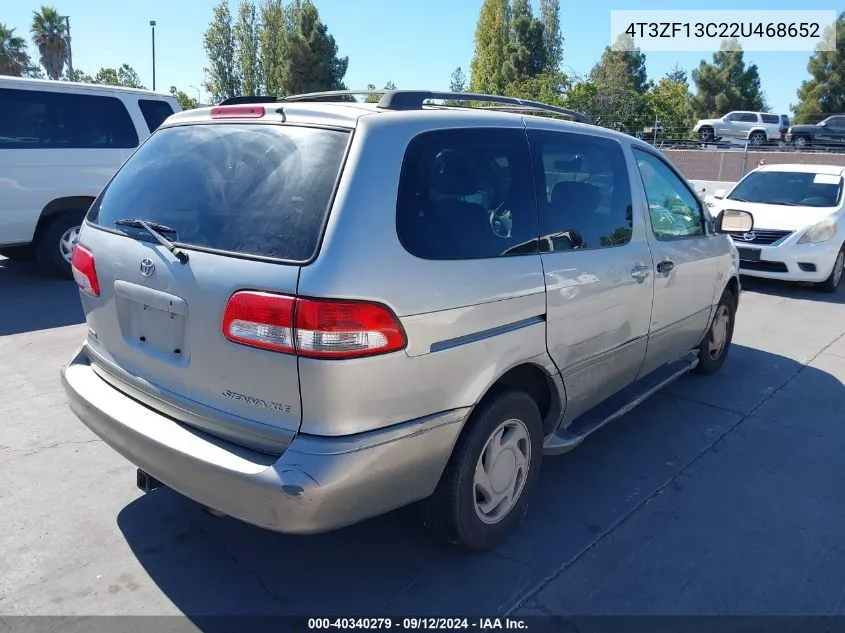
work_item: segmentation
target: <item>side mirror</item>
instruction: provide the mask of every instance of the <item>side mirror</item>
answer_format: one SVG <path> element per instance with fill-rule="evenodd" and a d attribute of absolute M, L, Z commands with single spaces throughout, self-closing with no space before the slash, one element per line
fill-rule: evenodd
<path fill-rule="evenodd" d="M 725 198 L 726 194 L 726 189 L 722 188 L 721 188 L 719 189 L 718 189 L 714 192 L 713 197 L 720 200 Z"/>
<path fill-rule="evenodd" d="M 751 231 L 754 226 L 754 219 L 752 214 L 746 211 L 732 210 L 725 210 L 720 212 L 716 220 L 715 229 L 717 233 L 746 233 Z"/>

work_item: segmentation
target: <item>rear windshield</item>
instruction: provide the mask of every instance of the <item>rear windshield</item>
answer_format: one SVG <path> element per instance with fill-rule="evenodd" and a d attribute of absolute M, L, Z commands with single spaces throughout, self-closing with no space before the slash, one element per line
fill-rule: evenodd
<path fill-rule="evenodd" d="M 116 219 L 137 218 L 167 226 L 175 230 L 164 234 L 178 244 L 297 262 L 307 261 L 315 255 L 348 141 L 348 132 L 312 128 L 259 124 L 214 124 L 159 128 L 118 172 L 91 208 L 87 221 L 97 225 L 138 235 L 138 231 L 115 225 Z"/>
<path fill-rule="evenodd" d="M 728 196 L 729 200 L 787 206 L 831 207 L 839 205 L 843 189 L 843 178 L 835 174 L 819 174 L 807 172 L 763 171 L 749 174 Z"/>

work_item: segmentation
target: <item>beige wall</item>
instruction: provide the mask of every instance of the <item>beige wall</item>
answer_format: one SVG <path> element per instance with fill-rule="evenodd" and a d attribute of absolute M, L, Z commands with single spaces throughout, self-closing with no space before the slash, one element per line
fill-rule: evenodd
<path fill-rule="evenodd" d="M 747 152 L 747 157 L 744 151 L 686 150 L 667 149 L 662 151 L 689 180 L 738 181 L 743 175 L 757 166 L 760 160 L 765 160 L 765 164 L 782 164 L 789 163 L 835 165 L 845 166 L 845 153 L 781 152 L 769 151 Z"/>

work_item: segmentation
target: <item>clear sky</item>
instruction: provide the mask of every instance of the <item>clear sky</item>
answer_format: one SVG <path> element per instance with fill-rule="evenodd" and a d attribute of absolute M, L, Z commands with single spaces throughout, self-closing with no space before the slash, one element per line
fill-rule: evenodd
<path fill-rule="evenodd" d="M 399 88 L 448 89 L 450 73 L 459 65 L 469 74 L 474 32 L 481 0 L 314 0 L 322 18 L 337 41 L 341 53 L 350 59 L 346 82 L 350 88 L 365 88 L 369 82 L 381 87 L 391 79 Z M 216 0 L 147 0 L 123 3 L 113 0 L 45 0 L 70 17 L 74 67 L 93 75 L 101 67 L 116 67 L 126 62 L 136 70 L 147 87 L 152 87 L 151 33 L 149 20 L 156 20 L 156 89 L 166 92 L 171 84 L 196 97 L 198 87 L 204 100 L 207 96 L 201 85 L 206 60 L 201 37 L 208 25 Z M 609 42 L 611 9 L 676 9 L 684 6 L 677 0 L 651 0 L 646 4 L 636 0 L 561 0 L 562 28 L 565 41 L 564 71 L 580 74 L 588 72 Z M 745 59 L 758 65 L 763 88 L 770 104 L 776 112 L 791 114 L 788 107 L 797 100 L 796 90 L 807 74 L 808 53 L 746 52 Z M 41 0 L 0 0 L 0 19 L 28 39 L 32 11 L 40 6 Z M 647 68 L 650 78 L 660 78 L 677 62 L 688 71 L 699 65 L 702 53 L 647 53 Z M 711 0 L 694 8 L 721 9 L 800 9 L 802 4 L 794 0 Z M 808 8 L 841 10 L 841 0 L 821 0 Z M 231 0 L 234 14 L 237 0 Z"/>

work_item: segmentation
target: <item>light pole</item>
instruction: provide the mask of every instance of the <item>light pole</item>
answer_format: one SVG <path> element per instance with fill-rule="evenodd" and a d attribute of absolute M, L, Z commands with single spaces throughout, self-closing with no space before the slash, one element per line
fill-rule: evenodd
<path fill-rule="evenodd" d="M 150 22 L 152 38 L 152 78 L 153 76 L 152 87 L 154 92 L 156 88 L 156 84 L 155 61 L 155 31 L 156 21 L 152 19 Z"/>
<path fill-rule="evenodd" d="M 69 16 L 63 16 L 65 21 L 66 31 L 66 35 L 67 57 L 68 75 L 71 81 L 74 81 L 74 76 L 72 60 L 71 42 L 70 31 Z"/>
<path fill-rule="evenodd" d="M 201 93 L 200 89 L 193 85 L 188 86 L 192 88 L 197 91 L 198 96 L 197 103 L 198 106 L 201 105 Z"/>

